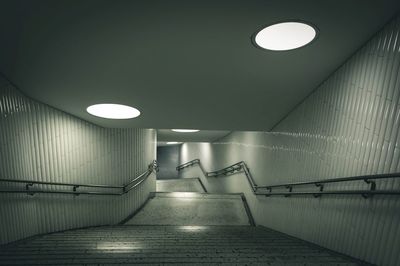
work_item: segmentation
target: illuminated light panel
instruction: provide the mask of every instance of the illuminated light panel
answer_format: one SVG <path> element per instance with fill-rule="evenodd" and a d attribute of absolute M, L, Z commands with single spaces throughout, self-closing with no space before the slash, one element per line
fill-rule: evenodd
<path fill-rule="evenodd" d="M 261 30 L 255 35 L 254 40 L 255 44 L 259 47 L 264 49 L 276 51 L 282 51 L 291 50 L 302 47 L 310 43 L 316 38 L 317 34 L 317 30 L 312 26 L 308 24 L 301 22 L 283 22 L 268 26 Z"/>
<path fill-rule="evenodd" d="M 191 133 L 198 132 L 201 130 L 195 129 L 172 129 L 172 131 L 182 133 Z"/>
<path fill-rule="evenodd" d="M 179 144 L 179 142 L 173 141 L 172 142 L 168 142 L 165 144 L 172 145 Z"/>
<path fill-rule="evenodd" d="M 108 104 L 98 104 L 92 105 L 87 108 L 87 112 L 92 115 L 95 116 L 108 119 L 129 119 L 137 117 L 141 114 L 139 110 L 133 107 L 125 105 L 117 104 L 110 104 L 106 103 Z"/>

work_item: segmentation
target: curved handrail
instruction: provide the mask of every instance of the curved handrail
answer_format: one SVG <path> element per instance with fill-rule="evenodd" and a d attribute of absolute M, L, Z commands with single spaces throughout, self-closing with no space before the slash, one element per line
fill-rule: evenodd
<path fill-rule="evenodd" d="M 189 167 L 195 164 L 199 164 L 198 165 L 202 171 L 205 176 L 207 176 L 207 172 L 204 169 L 201 163 L 200 159 L 195 159 L 180 165 L 176 167 L 176 170 L 179 171 L 184 168 Z"/>
<path fill-rule="evenodd" d="M 237 163 L 231 165 L 219 170 L 209 172 L 205 171 L 201 163 L 200 159 L 195 159 L 193 160 L 183 164 L 176 167 L 176 170 L 179 171 L 185 168 L 192 166 L 196 164 L 200 167 L 203 173 L 206 177 L 219 177 L 217 176 L 232 174 L 238 172 L 244 172 L 249 183 L 254 193 L 255 192 L 256 192 L 258 187 L 253 178 L 251 174 L 249 169 L 244 161 L 241 161 Z"/>
<path fill-rule="evenodd" d="M 255 182 L 246 163 L 242 161 L 239 162 L 218 170 L 209 172 L 205 171 L 201 163 L 200 159 L 195 159 L 175 167 L 178 172 L 185 168 L 195 165 L 199 165 L 199 166 L 206 177 L 214 177 L 223 176 L 240 172 L 244 172 L 251 187 L 253 192 L 255 195 L 274 196 L 285 196 L 287 197 L 291 195 L 312 195 L 315 197 L 319 197 L 323 195 L 361 195 L 366 198 L 373 195 L 400 195 L 400 190 L 376 190 L 376 184 L 375 180 L 394 178 L 400 178 L 400 173 L 395 173 L 357 176 L 327 179 L 311 181 L 286 183 L 262 186 L 258 186 Z M 324 191 L 324 184 L 344 182 L 348 182 L 351 181 L 363 181 L 370 186 L 368 190 L 342 190 Z M 320 189 L 317 191 L 293 191 L 293 188 L 299 186 L 304 186 L 306 185 L 313 185 Z M 272 191 L 273 188 L 284 188 L 289 190 L 287 191 Z"/>
<path fill-rule="evenodd" d="M 25 183 L 25 190 L 0 190 L 0 193 L 26 193 L 30 195 L 33 195 L 37 193 L 52 194 L 71 194 L 78 195 L 82 194 L 91 195 L 122 195 L 127 193 L 131 190 L 139 185 L 146 180 L 149 175 L 153 172 L 158 171 L 157 161 L 153 160 L 149 165 L 147 170 L 136 177 L 130 180 L 127 184 L 119 186 L 106 185 L 86 184 L 73 183 L 51 182 L 44 181 L 22 180 L 4 179 L 0 179 L 0 182 L 15 183 Z M 72 191 L 58 190 L 31 190 L 32 185 L 49 185 L 65 187 L 64 186 L 72 187 Z M 76 191 L 80 187 L 92 188 L 113 189 L 121 189 L 121 192 L 92 191 Z"/>

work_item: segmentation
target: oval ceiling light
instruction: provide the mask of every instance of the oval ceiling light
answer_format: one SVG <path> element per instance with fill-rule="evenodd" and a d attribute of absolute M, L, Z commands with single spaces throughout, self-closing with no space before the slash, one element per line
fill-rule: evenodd
<path fill-rule="evenodd" d="M 168 142 L 165 144 L 169 145 L 172 145 L 179 144 L 179 142 L 173 141 L 172 142 Z"/>
<path fill-rule="evenodd" d="M 310 43 L 316 38 L 317 34 L 317 29 L 309 24 L 302 22 L 289 21 L 271 25 L 264 28 L 256 33 L 253 39 L 255 45 L 261 48 L 269 50 L 278 51 L 284 51 L 291 50 L 302 47 Z"/>
<path fill-rule="evenodd" d="M 126 105 L 116 104 L 96 104 L 88 107 L 87 110 L 88 113 L 94 116 L 110 119 L 129 119 L 137 117 L 140 115 L 140 111 L 135 108 Z"/>
<path fill-rule="evenodd" d="M 173 129 L 171 130 L 175 132 L 186 133 L 191 133 L 201 131 L 197 129 Z"/>

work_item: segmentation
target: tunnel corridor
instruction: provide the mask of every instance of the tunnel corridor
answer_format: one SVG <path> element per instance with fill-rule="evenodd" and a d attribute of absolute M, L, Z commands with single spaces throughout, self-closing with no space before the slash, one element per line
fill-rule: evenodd
<path fill-rule="evenodd" d="M 0 265 L 108 265 L 112 264 L 153 265 L 358 265 L 400 266 L 400 0 L 394 0 L 308 0 L 200 0 L 194 1 L 164 0 L 0 0 Z"/>

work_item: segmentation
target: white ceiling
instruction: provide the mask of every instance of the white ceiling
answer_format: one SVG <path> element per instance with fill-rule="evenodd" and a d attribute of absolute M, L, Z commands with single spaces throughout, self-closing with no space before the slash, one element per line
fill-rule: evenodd
<path fill-rule="evenodd" d="M 38 100 L 99 125 L 111 127 L 168 128 L 196 128 L 208 130 L 269 130 L 323 81 L 392 17 L 399 10 L 400 0 L 365 1 L 361 0 L 314 1 L 276 0 L 241 1 L 235 0 L 170 1 L 72 0 L 25 0 L 1 0 L 0 5 L 0 71 L 26 94 Z M 249 39 L 255 31 L 265 25 L 286 19 L 301 19 L 317 25 L 320 31 L 318 39 L 307 47 L 287 52 L 270 52 L 255 48 Z M 84 111 L 89 104 L 108 102 L 127 104 L 137 108 L 143 113 L 139 118 L 130 120 L 107 120 L 91 116 Z"/>

